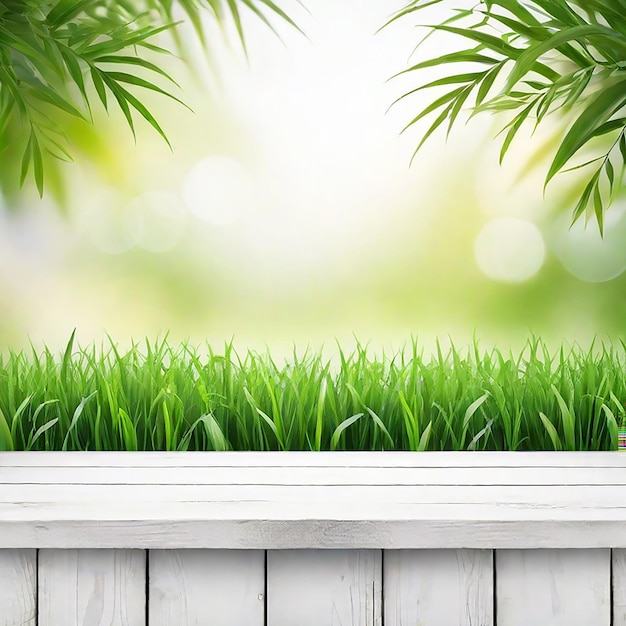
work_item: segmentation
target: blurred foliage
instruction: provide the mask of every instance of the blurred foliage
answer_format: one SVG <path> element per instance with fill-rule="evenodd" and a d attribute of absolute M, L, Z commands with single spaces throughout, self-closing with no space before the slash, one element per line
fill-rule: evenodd
<path fill-rule="evenodd" d="M 45 171 L 46 184 L 61 202 L 65 194 L 62 173 L 57 161 L 71 161 L 76 150 L 74 137 L 89 133 L 94 121 L 94 109 L 101 106 L 107 113 L 112 105 L 120 108 L 134 136 L 137 117 L 142 118 L 169 144 L 168 138 L 155 117 L 134 90 L 147 90 L 184 103 L 171 93 L 172 78 L 151 56 L 170 52 L 156 44 L 158 34 L 169 31 L 176 37 L 175 11 L 180 8 L 193 25 L 200 40 L 206 44 L 201 14 L 209 14 L 222 25 L 231 19 L 245 50 L 241 10 L 247 9 L 274 30 L 268 16 L 274 15 L 298 28 L 288 15 L 270 0 L 99 0 L 3 0 L 0 5 L 0 189 L 9 197 L 30 175 L 43 196 Z M 81 158 L 91 158 L 89 152 L 82 151 Z"/>
<path fill-rule="evenodd" d="M 437 128 L 447 123 L 449 132 L 467 103 L 473 103 L 473 114 L 485 111 L 515 111 L 514 115 L 502 130 L 501 161 L 521 127 L 530 120 L 536 127 L 552 113 L 560 112 L 571 122 L 554 155 L 546 177 L 546 185 L 557 173 L 582 168 L 592 168 L 573 211 L 573 221 L 592 210 L 602 233 L 604 214 L 622 185 L 626 159 L 626 13 L 626 0 L 481 0 L 474 8 L 451 11 L 451 18 L 427 28 L 459 38 L 463 43 L 463 49 L 421 61 L 400 73 L 404 74 L 434 67 L 459 67 L 458 73 L 452 70 L 436 80 L 422 84 L 401 96 L 399 100 L 425 89 L 450 88 L 418 113 L 406 126 L 405 130 L 429 115 L 436 116 L 421 139 L 416 152 Z M 412 0 L 387 23 L 413 17 L 417 11 L 439 4 L 442 0 Z M 583 157 L 584 162 L 571 166 L 574 156 Z M 589 159 L 586 153 L 592 147 L 595 157 Z"/>

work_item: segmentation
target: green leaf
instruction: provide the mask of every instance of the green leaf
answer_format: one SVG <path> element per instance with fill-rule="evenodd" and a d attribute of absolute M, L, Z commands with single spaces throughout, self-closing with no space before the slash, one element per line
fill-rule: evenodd
<path fill-rule="evenodd" d="M 43 197 L 44 182 L 43 181 L 44 177 L 43 168 L 43 161 L 41 149 L 37 137 L 33 135 L 32 151 L 33 169 L 36 184 L 40 197 Z"/>
<path fill-rule="evenodd" d="M 534 102 L 533 102 L 520 112 L 508 126 L 509 129 L 506 135 L 501 148 L 499 159 L 501 165 L 508 149 L 514 138 L 534 107 Z M 504 130 L 506 130 L 506 126 Z"/>
<path fill-rule="evenodd" d="M 116 83 L 108 77 L 106 73 L 102 73 L 101 77 L 104 83 L 108 86 L 117 102 L 125 117 L 130 128 L 134 138 L 136 139 L 136 136 L 134 124 L 127 97 L 128 93 Z"/>
<path fill-rule="evenodd" d="M 215 451 L 228 451 L 230 447 L 226 438 L 220 426 L 212 413 L 208 413 L 200 417 L 199 420 L 203 425 L 208 439 Z"/>
<path fill-rule="evenodd" d="M 596 183 L 594 190 L 594 211 L 598 225 L 601 237 L 603 235 L 603 206 L 599 184 Z"/>
<path fill-rule="evenodd" d="M 34 434 L 26 447 L 27 449 L 31 449 L 32 447 L 39 438 L 42 435 L 51 428 L 55 426 L 58 422 L 60 418 L 54 418 L 47 422 L 36 430 Z"/>
<path fill-rule="evenodd" d="M 53 27 L 57 27 L 68 22 L 78 14 L 86 9 L 91 5 L 96 4 L 96 0 L 58 0 L 54 6 L 49 12 L 46 17 L 47 22 Z"/>
<path fill-rule="evenodd" d="M 406 125 L 402 132 L 404 132 L 421 119 L 438 108 L 454 99 L 463 91 L 463 87 L 459 87 L 443 95 L 426 107 Z"/>
<path fill-rule="evenodd" d="M 9 426 L 2 410 L 0 408 L 0 451 L 14 451 L 14 444 Z"/>
<path fill-rule="evenodd" d="M 472 62 L 481 64 L 492 65 L 499 63 L 498 59 L 480 54 L 473 49 L 469 49 L 460 52 L 450 53 L 418 63 L 392 76 L 390 80 L 407 73 L 426 68 L 433 67 L 439 67 L 442 65 L 454 63 L 468 63 Z"/>
<path fill-rule="evenodd" d="M 143 58 L 126 55 L 104 55 L 94 59 L 94 63 L 102 63 L 121 64 L 137 66 L 160 75 L 179 87 L 179 85 L 170 75 L 155 64 L 150 62 Z"/>
<path fill-rule="evenodd" d="M 565 440 L 566 450 L 573 451 L 576 449 L 575 444 L 575 416 L 572 411 L 563 398 L 554 384 L 552 384 L 551 389 L 557 401 L 561 414 L 562 421 Z"/>
<path fill-rule="evenodd" d="M 539 412 L 539 416 L 553 445 L 555 451 L 561 451 L 562 449 L 561 442 L 555 427 L 550 421 L 544 413 Z"/>
<path fill-rule="evenodd" d="M 598 170 L 592 178 L 587 184 L 584 189 L 581 195 L 573 212 L 573 216 L 571 224 L 572 226 L 578 218 L 583 214 L 587 206 L 589 201 L 595 185 L 599 177 L 601 170 Z"/>
<path fill-rule="evenodd" d="M 83 397 L 75 410 L 72 418 L 71 423 L 67 431 L 62 447 L 62 451 L 66 451 L 69 438 L 77 424 L 79 419 L 82 414 L 87 403 L 94 395 L 96 395 L 97 391 L 94 391 L 86 397 Z"/>
<path fill-rule="evenodd" d="M 500 62 L 486 73 L 477 92 L 475 103 L 476 107 L 480 106 L 488 94 L 494 83 L 498 75 L 504 66 L 504 63 Z"/>
<path fill-rule="evenodd" d="M 616 112 L 626 104 L 626 78 L 601 91 L 596 97 L 584 110 L 571 127 L 563 140 L 551 165 L 546 180 L 546 184 L 555 176 L 579 149 L 583 146 L 594 136 L 594 132 Z"/>
<path fill-rule="evenodd" d="M 508 91 L 527 73 L 532 70 L 534 65 L 538 59 L 548 52 L 570 41 L 576 41 L 594 35 L 603 35 L 614 38 L 616 37 L 616 32 L 602 25 L 590 25 L 576 26 L 569 29 L 561 30 L 548 39 L 530 46 L 519 56 L 509 76 L 505 90 Z"/>
<path fill-rule="evenodd" d="M 605 165 L 605 171 L 610 188 L 611 189 L 613 188 L 614 180 L 614 169 L 610 159 L 607 158 Z"/>
<path fill-rule="evenodd" d="M 82 57 L 87 61 L 92 62 L 105 55 L 111 55 L 136 45 L 145 44 L 146 40 L 154 37 L 158 34 L 174 27 L 178 23 L 171 23 L 156 27 L 151 26 L 139 29 L 124 37 L 99 42 L 88 46 L 84 48 L 79 48 Z"/>
<path fill-rule="evenodd" d="M 432 421 L 429 421 L 426 427 L 422 433 L 420 437 L 419 444 L 416 451 L 419 452 L 425 451 L 427 449 L 432 430 Z"/>
<path fill-rule="evenodd" d="M 391 435 L 386 427 L 378 415 L 371 409 L 369 407 L 365 407 L 366 410 L 370 415 L 380 430 L 384 433 L 388 440 L 392 449 L 396 446 Z"/>
<path fill-rule="evenodd" d="M 469 427 L 469 422 L 473 416 L 480 407 L 491 395 L 487 392 L 469 405 L 465 412 L 463 420 L 463 429 L 464 431 Z"/>
<path fill-rule="evenodd" d="M 607 424 L 607 428 L 609 432 L 611 441 L 611 449 L 618 449 L 618 424 L 614 414 L 608 406 L 604 403 L 602 403 L 601 408 L 605 415 Z"/>
<path fill-rule="evenodd" d="M 228 5 L 238 34 L 240 39 L 241 44 L 245 52 L 247 53 L 247 48 L 240 15 L 237 4 L 234 0 L 226 0 Z"/>
<path fill-rule="evenodd" d="M 141 78 L 127 73 L 119 72 L 107 72 L 107 76 L 117 82 L 121 82 L 137 86 L 148 89 L 170 98 L 181 104 L 186 108 L 191 111 L 191 110 L 184 102 L 173 95 L 154 84 Z"/>
<path fill-rule="evenodd" d="M 363 413 L 358 413 L 342 421 L 333 432 L 330 443 L 330 450 L 335 451 L 340 438 L 344 430 L 354 423 L 364 415 Z"/>
<path fill-rule="evenodd" d="M 324 408 L 326 395 L 327 381 L 324 376 L 321 381 L 317 404 L 316 415 L 315 442 L 315 450 L 318 451 L 321 449 L 321 442 L 324 419 Z"/>

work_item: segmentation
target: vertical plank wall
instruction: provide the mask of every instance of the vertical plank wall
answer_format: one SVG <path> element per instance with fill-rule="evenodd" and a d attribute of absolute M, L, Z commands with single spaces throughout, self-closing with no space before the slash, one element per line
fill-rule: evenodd
<path fill-rule="evenodd" d="M 612 569 L 613 575 L 612 579 L 613 597 L 613 622 L 612 626 L 626 626 L 626 549 L 612 549 Z"/>
<path fill-rule="evenodd" d="M 217 550 L 151 550 L 149 557 L 149 626 L 265 626 L 265 552 L 261 550 Z"/>
<path fill-rule="evenodd" d="M 40 549 L 39 554 L 39 615 L 38 626 L 146 626 L 146 556 L 143 550 L 104 550 Z"/>
<path fill-rule="evenodd" d="M 0 550 L 0 626 L 145 626 L 147 607 L 150 626 L 382 626 L 446 626 L 450 624 L 461 626 L 626 626 L 626 549 L 536 550 L 495 550 L 495 616 L 492 550 L 305 550 L 203 550 L 150 550 L 148 572 L 144 550 L 38 550 L 8 550 Z"/>
<path fill-rule="evenodd" d="M 384 623 L 390 625 L 451 626 L 494 626 L 493 601 L 493 550 L 455 550 L 427 549 L 423 550 L 384 550 Z"/>
<path fill-rule="evenodd" d="M 381 626 L 381 600 L 382 550 L 346 550 L 269 550 L 267 556 L 267 624 L 273 626 Z"/>
<path fill-rule="evenodd" d="M 0 550 L 0 626 L 35 626 L 36 622 L 36 550 L 30 549 L 21 550 L 16 549 Z"/>
<path fill-rule="evenodd" d="M 530 624 L 540 624 L 548 626 L 611 626 L 610 590 L 611 586 L 610 571 L 611 549 L 534 549 L 529 550 L 496 550 L 496 561 L 497 626 L 526 626 Z"/>

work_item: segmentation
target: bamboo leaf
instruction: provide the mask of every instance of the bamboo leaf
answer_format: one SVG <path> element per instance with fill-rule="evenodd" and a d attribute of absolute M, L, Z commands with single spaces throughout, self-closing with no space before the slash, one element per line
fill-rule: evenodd
<path fill-rule="evenodd" d="M 533 69 L 533 65 L 545 54 L 551 50 L 571 41 L 575 41 L 595 35 L 603 35 L 615 38 L 615 32 L 605 26 L 589 24 L 574 27 L 566 30 L 561 30 L 546 40 L 535 44 L 528 47 L 519 57 L 509 76 L 505 90 L 509 90 L 527 73 Z"/>
<path fill-rule="evenodd" d="M 561 143 L 548 172 L 546 183 L 550 181 L 554 176 L 571 158 L 575 153 L 593 137 L 595 131 L 626 103 L 626 78 L 601 91 L 596 97 L 584 110 L 576 120 Z"/>

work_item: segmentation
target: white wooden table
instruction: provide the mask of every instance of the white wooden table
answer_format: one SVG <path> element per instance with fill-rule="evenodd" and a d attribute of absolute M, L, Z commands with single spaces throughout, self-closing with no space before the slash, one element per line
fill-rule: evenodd
<path fill-rule="evenodd" d="M 626 626 L 626 453 L 375 452 L 287 453 L 43 453 L 0 453 L 0 626 L 223 626 L 322 626 L 326 625 L 401 626 Z"/>

